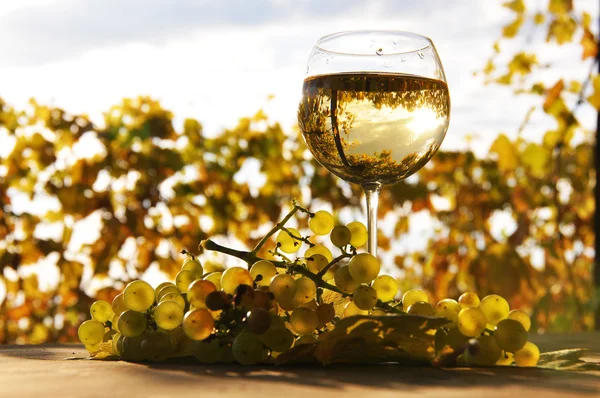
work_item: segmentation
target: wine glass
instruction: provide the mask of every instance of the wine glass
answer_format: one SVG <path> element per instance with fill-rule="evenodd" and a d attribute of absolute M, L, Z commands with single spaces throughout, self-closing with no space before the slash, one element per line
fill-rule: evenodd
<path fill-rule="evenodd" d="M 368 226 L 368 251 L 373 255 L 377 255 L 377 209 L 380 189 L 385 184 L 392 184 L 413 174 L 426 164 L 439 148 L 449 126 L 450 98 L 443 68 L 433 43 L 429 38 L 413 33 L 398 31 L 348 31 L 327 35 L 318 40 L 310 55 L 303 87 L 303 94 L 298 111 L 298 121 L 306 143 L 316 160 L 331 172 L 344 180 L 361 185 L 366 195 Z"/>

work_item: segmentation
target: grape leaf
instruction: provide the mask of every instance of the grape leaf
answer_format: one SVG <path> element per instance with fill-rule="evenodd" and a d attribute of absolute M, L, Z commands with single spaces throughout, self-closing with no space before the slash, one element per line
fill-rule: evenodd
<path fill-rule="evenodd" d="M 587 362 L 581 359 L 586 353 L 588 349 L 575 348 L 549 352 L 540 354 L 540 358 L 537 366 L 543 368 L 560 370 L 583 371 L 587 371 L 591 370 L 600 371 L 600 363 L 595 362 Z"/>
<path fill-rule="evenodd" d="M 333 363 L 377 363 L 392 362 L 422 364 L 429 364 L 434 357 L 434 331 L 448 322 L 442 318 L 411 315 L 371 316 L 358 315 L 345 318 L 337 323 L 334 330 L 321 336 L 319 340 L 314 344 L 298 346 L 277 358 L 276 364 L 307 362 L 314 361 L 313 358 L 325 365 Z"/>

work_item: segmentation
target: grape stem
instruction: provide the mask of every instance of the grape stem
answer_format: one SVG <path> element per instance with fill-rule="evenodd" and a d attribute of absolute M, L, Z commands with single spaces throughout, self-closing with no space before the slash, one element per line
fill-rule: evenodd
<path fill-rule="evenodd" d="M 287 228 L 282 226 L 281 229 L 281 230 L 286 232 L 291 237 L 296 240 L 302 241 L 303 242 L 307 244 L 311 247 L 315 246 L 315 244 L 309 241 L 309 239 L 305 237 L 297 236 L 293 233 Z"/>
<path fill-rule="evenodd" d="M 316 274 L 319 278 L 322 278 L 331 267 L 340 261 L 345 258 L 351 257 L 353 255 L 352 254 L 345 252 L 339 256 L 334 259 L 330 262 L 320 271 Z"/>

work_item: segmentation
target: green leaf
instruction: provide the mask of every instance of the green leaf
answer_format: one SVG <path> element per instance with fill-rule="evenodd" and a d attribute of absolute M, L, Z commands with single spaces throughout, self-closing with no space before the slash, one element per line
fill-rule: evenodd
<path fill-rule="evenodd" d="M 586 354 L 587 350 L 585 349 L 576 348 L 574 349 L 568 349 L 557 351 L 542 353 L 537 366 L 543 368 L 560 370 L 583 371 L 587 371 L 591 370 L 600 371 L 600 363 L 587 362 L 581 359 Z"/>

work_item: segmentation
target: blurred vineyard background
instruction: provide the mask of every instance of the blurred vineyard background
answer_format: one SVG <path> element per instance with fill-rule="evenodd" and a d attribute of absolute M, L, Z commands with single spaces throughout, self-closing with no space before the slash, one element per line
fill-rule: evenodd
<path fill-rule="evenodd" d="M 260 111 L 214 138 L 204 136 L 201 121 L 186 119 L 182 130 L 173 128 L 173 114 L 150 97 L 128 99 L 106 111 L 104 126 L 95 126 L 87 117 L 32 101 L 24 110 L 11 107 L 10 98 L 0 99 L 0 136 L 3 146 L 15 146 L 0 162 L 0 343 L 31 343 L 76 341 L 76 327 L 89 316 L 88 309 L 94 299 L 112 300 L 129 280 L 141 277 L 156 281 L 163 275 L 172 278 L 180 266 L 182 248 L 196 253 L 199 242 L 209 236 L 235 247 L 254 246 L 262 236 L 287 211 L 293 198 L 311 209 L 332 208 L 341 222 L 364 219 L 360 187 L 345 184 L 317 164 L 312 158 L 297 130 L 286 131 Z M 402 291 L 419 286 L 427 290 L 433 301 L 471 290 L 483 295 L 496 292 L 532 315 L 532 330 L 565 332 L 592 329 L 598 301 L 593 279 L 594 245 L 594 132 L 583 128 L 577 116 L 582 107 L 600 108 L 600 79 L 597 73 L 597 38 L 593 33 L 597 17 L 573 8 L 571 0 L 549 0 L 544 10 L 529 11 L 521 0 L 505 3 L 514 12 L 494 46 L 496 55 L 480 68 L 489 83 L 513 86 L 516 95 L 536 95 L 539 99 L 536 109 L 542 109 L 556 126 L 534 142 L 499 134 L 483 159 L 472 152 L 439 152 L 418 175 L 382 191 L 379 216 L 382 221 L 379 240 L 385 269 L 398 277 Z M 589 74 L 576 81 L 557 79 L 553 84 L 541 83 L 539 76 L 553 66 L 541 64 L 535 54 L 523 49 L 502 62 L 502 44 L 532 29 L 544 29 L 551 46 L 578 45 L 581 56 L 572 63 L 589 62 Z M 205 253 L 199 255 L 208 271 L 231 265 L 229 260 Z M 425 225 L 430 232 L 414 236 L 414 228 Z M 299 228 L 306 228 L 306 220 L 299 219 Z M 519 128 L 528 129 L 527 116 Z"/>

